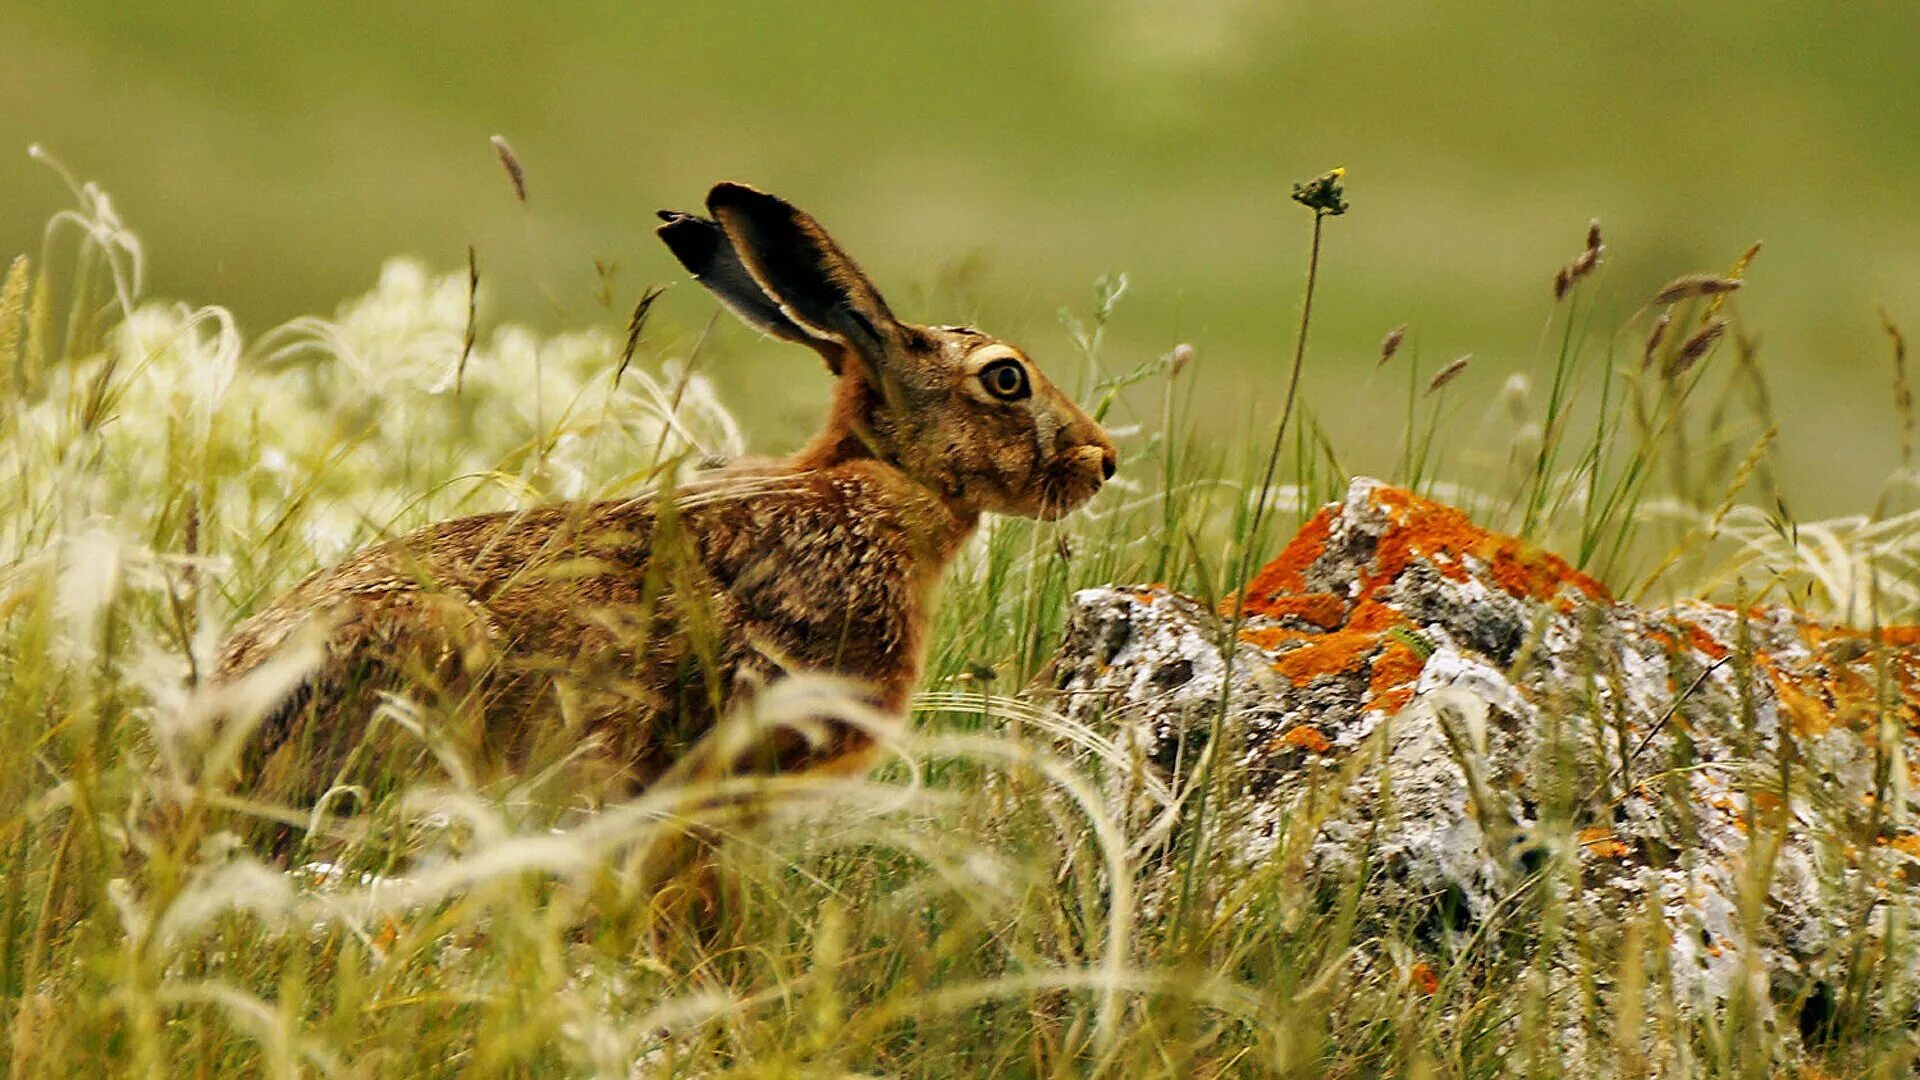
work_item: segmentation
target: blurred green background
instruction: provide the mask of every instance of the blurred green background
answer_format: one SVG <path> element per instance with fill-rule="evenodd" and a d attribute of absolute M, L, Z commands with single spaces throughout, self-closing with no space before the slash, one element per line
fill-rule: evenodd
<path fill-rule="evenodd" d="M 1598 287 L 1602 329 L 1618 325 L 1668 276 L 1725 267 L 1754 239 L 1767 245 L 1738 304 L 1782 393 L 1787 487 L 1801 514 L 1863 509 L 1897 457 L 1889 355 L 1877 302 L 1920 337 L 1920 4 L 1587 4 L 1053 0 L 935 4 L 622 4 L 39 2 L 0 4 L 0 251 L 37 251 L 42 224 L 69 196 L 24 150 L 36 140 L 112 193 L 150 252 L 151 292 L 230 306 L 251 333 L 365 290 L 386 256 L 410 252 L 451 271 L 477 246 L 492 319 L 618 326 L 645 284 L 681 276 L 650 233 L 656 207 L 697 205 L 711 180 L 742 178 L 788 196 L 825 220 L 912 319 L 979 322 L 1076 374 L 1059 309 L 1089 310 L 1097 276 L 1124 270 L 1134 285 L 1110 329 L 1108 366 L 1125 370 L 1184 339 L 1198 345 L 1200 393 L 1233 432 L 1263 403 L 1277 406 L 1302 279 L 1309 215 L 1286 200 L 1290 182 L 1344 164 L 1354 212 L 1331 223 L 1308 390 L 1357 468 L 1384 467 L 1399 433 L 1397 383 L 1369 376 L 1383 331 L 1408 321 L 1425 368 L 1472 351 L 1455 438 L 1471 438 L 1507 373 L 1549 369 L 1542 338 L 1553 271 L 1578 252 L 1589 217 L 1602 220 L 1612 256 Z M 826 387 L 806 355 L 727 325 L 718 342 L 728 396 L 767 430 L 759 449 L 781 449 L 816 415 Z M 693 334 L 713 306 L 697 289 L 679 288 L 662 303 L 661 333 Z M 516 206 L 487 140 L 496 131 L 512 140 L 529 170 L 530 205 Z M 595 300 L 595 257 L 618 266 L 611 305 Z"/>

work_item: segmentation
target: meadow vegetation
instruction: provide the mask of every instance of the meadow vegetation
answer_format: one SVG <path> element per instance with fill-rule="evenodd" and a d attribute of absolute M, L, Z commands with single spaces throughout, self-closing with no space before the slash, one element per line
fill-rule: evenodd
<path fill-rule="evenodd" d="M 1392 330 L 1368 386 L 1395 421 L 1355 433 L 1329 430 L 1310 401 L 1223 435 L 1204 394 L 1205 342 L 1118 370 L 1101 346 L 1129 299 L 1125 278 L 1102 280 L 1090 309 L 1066 315 L 1079 354 L 1049 364 L 1121 441 L 1122 473 L 1088 509 L 1062 522 L 990 521 L 949 580 L 928 677 L 910 726 L 865 718 L 888 735 L 889 761 L 869 778 L 686 781 L 592 813 L 552 813 L 446 757 L 354 815 L 250 803 L 230 791 L 204 678 L 226 630 L 281 589 L 370 540 L 453 514 L 634 493 L 716 457 L 777 449 L 742 431 L 712 389 L 698 339 L 639 325 L 546 336 L 479 318 L 470 276 L 395 259 L 367 295 L 245 341 L 224 310 L 146 298 L 142 246 L 102 190 L 78 182 L 40 248 L 12 261 L 0 291 L 0 1050 L 14 1075 L 1244 1076 L 1765 1075 L 1803 1053 L 1787 1012 L 1697 1016 L 1669 1000 L 1635 943 L 1572 941 L 1555 929 L 1553 888 L 1522 894 L 1484 946 L 1424 975 L 1405 964 L 1423 930 L 1355 918 L 1365 881 L 1302 879 L 1292 851 L 1235 880 L 1210 872 L 1204 811 L 1167 846 L 1142 846 L 1102 793 L 1130 764 L 1048 704 L 1046 668 L 1074 589 L 1109 582 L 1165 582 L 1216 606 L 1348 479 L 1342 446 L 1398 439 L 1394 481 L 1447 500 L 1574 561 L 1625 597 L 1703 594 L 1791 604 L 1861 625 L 1910 619 L 1920 604 L 1920 517 L 1910 511 L 1912 404 L 1902 357 L 1891 368 L 1909 435 L 1882 502 L 1857 518 L 1800 523 L 1772 485 L 1775 408 L 1762 357 L 1740 323 L 1738 286 L 1755 252 L 1674 283 L 1624 318 L 1588 301 L 1605 242 L 1571 223 L 1567 268 L 1539 275 L 1540 342 L 1549 378 L 1512 377 L 1495 402 L 1459 401 L 1458 364 L 1424 361 Z M 642 888 L 635 853 L 691 824 L 724 834 L 725 917 L 716 929 L 678 884 Z M 1619 998 L 1594 994 L 1583 1041 L 1566 1045 L 1514 988 L 1539 953 L 1591 986 L 1628 987 L 1660 1025 L 1618 1024 Z M 1803 1051 L 1827 1075 L 1905 1075 L 1920 1047 L 1904 1023 L 1880 1020 Z M 236 841 L 236 821 L 277 820 L 325 838 L 274 866 Z M 834 700 L 835 687 L 799 680 L 738 723 L 749 728 Z M 1871 987 L 1898 992 L 1914 960 L 1891 945 L 1855 963 Z M 437 720 L 393 701 L 386 720 L 426 741 Z M 1230 795 L 1235 759 L 1221 754 L 1208 791 Z M 1142 883 L 1180 873 L 1179 903 Z M 1167 807 L 1193 807 L 1195 791 L 1166 791 Z"/>

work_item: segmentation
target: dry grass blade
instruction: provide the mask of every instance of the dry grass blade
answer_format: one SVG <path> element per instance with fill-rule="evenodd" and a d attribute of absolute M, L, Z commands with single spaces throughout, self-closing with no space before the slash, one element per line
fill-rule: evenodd
<path fill-rule="evenodd" d="M 477 324 L 477 288 L 479 280 L 476 251 L 472 245 L 468 245 L 467 250 L 467 304 L 466 319 L 461 352 L 456 365 L 454 387 L 455 395 L 459 394 L 463 386 L 466 367 L 476 342 Z"/>

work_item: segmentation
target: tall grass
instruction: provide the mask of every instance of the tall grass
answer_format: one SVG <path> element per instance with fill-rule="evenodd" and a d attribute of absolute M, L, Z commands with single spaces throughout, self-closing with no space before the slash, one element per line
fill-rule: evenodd
<path fill-rule="evenodd" d="M 1503 915 L 1433 968 L 1431 926 L 1362 917 L 1367 876 L 1314 876 L 1303 854 L 1341 781 L 1302 803 L 1276 851 L 1256 868 L 1217 872 L 1215 820 L 1173 832 L 1160 825 L 1193 794 L 1141 773 L 1098 729 L 1067 721 L 1037 692 L 1075 589 L 1113 581 L 1162 581 L 1216 604 L 1283 538 L 1269 507 L 1304 512 L 1342 486 L 1334 437 L 1303 411 L 1292 440 L 1224 439 L 1202 420 L 1206 350 L 1184 347 L 1116 377 L 1099 330 L 1124 312 L 1122 282 L 1108 282 L 1080 332 L 1088 397 L 1123 441 L 1124 472 L 1089 510 L 1064 523 L 989 521 L 948 584 L 925 691 L 910 728 L 864 713 L 829 681 L 796 680 L 712 736 L 723 740 L 830 708 L 874 729 L 890 756 L 869 779 L 682 777 L 623 804 L 559 811 L 448 756 L 332 836 L 325 859 L 287 869 L 260 861 L 231 831 L 249 817 L 336 827 L 307 808 L 243 803 L 206 762 L 232 750 L 205 718 L 298 676 L 299 656 L 216 702 L 203 677 L 226 628 L 297 578 L 366 542 L 450 514 L 635 492 L 699 458 L 740 454 L 748 443 L 699 371 L 702 336 L 605 328 L 547 338 L 512 326 L 474 333 L 473 279 L 390 262 L 368 296 L 245 342 L 222 310 L 144 300 L 141 247 L 97 187 L 73 184 L 75 203 L 0 283 L 0 1046 L 12 1075 L 408 1075 L 1413 1076 L 1743 1074 L 1786 1057 L 1791 1018 L 1763 999 L 1705 1019 L 1681 1007 L 1650 917 L 1616 940 L 1586 940 L 1564 923 L 1563 889 L 1518 890 Z M 1729 591 L 1889 621 L 1914 611 L 1915 514 L 1796 524 L 1769 483 L 1765 379 L 1723 294 L 1656 304 L 1613 338 L 1596 338 L 1593 267 L 1550 305 L 1553 380 L 1543 408 L 1517 383 L 1499 419 L 1450 424 L 1410 358 L 1401 480 L 1577 556 L 1623 592 Z M 1826 1051 L 1836 1072 L 1890 1072 L 1913 1058 L 1912 1036 L 1882 1028 Z M 657 870 L 653 855 L 690 831 L 721 836 L 716 880 Z M 1246 785 L 1225 753 L 1211 781 L 1225 799 Z M 1184 904 L 1159 884 L 1179 865 L 1191 867 Z M 1683 363 L 1689 340 L 1722 317 L 1727 327 Z M 427 732 L 398 698 L 390 722 Z M 1354 753 L 1340 780 L 1356 780 L 1371 758 Z M 1588 739 L 1573 716 L 1556 740 Z M 1672 330 L 1640 354 L 1653 321 Z M 1558 1042 L 1570 1014 L 1583 1042 Z"/>

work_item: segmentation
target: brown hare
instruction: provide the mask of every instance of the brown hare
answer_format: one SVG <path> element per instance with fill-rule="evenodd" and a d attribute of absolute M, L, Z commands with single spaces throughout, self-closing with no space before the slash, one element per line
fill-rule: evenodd
<path fill-rule="evenodd" d="M 737 183 L 719 183 L 707 196 L 708 217 L 663 210 L 659 236 L 694 277 L 752 327 L 819 352 L 839 382 L 824 430 L 793 456 L 638 497 L 450 519 L 374 545 L 310 577 L 238 627 L 222 653 L 218 678 L 233 683 L 286 647 L 302 629 L 324 643 L 323 660 L 262 722 L 242 765 L 241 785 L 263 795 L 310 802 L 330 787 L 408 772 L 398 754 L 426 755 L 434 738 L 450 741 L 466 761 L 512 773 L 583 758 L 597 762 L 598 798 L 634 792 L 661 776 L 743 693 L 786 671 L 824 672 L 849 679 L 890 715 L 904 712 L 925 658 L 930 613 L 943 573 L 985 512 L 1053 519 L 1087 501 L 1115 471 L 1116 451 L 1099 425 L 1050 383 L 1020 349 L 971 328 L 918 326 L 896 318 L 871 282 L 813 218 L 783 200 Z M 861 769 L 871 740 L 861 731 L 831 725 L 823 738 L 782 734 L 756 767 Z M 423 705 L 438 727 L 382 745 L 367 739 L 371 715 L 395 694 Z"/>

